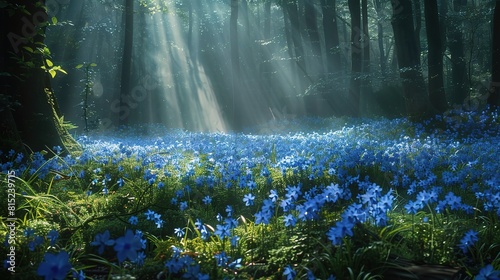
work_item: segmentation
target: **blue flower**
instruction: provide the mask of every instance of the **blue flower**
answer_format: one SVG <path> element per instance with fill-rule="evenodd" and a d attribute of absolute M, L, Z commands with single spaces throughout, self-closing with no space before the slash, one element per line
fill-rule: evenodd
<path fill-rule="evenodd" d="M 287 265 L 284 270 L 283 275 L 284 276 L 286 276 L 286 280 L 292 280 L 296 277 L 296 273 L 290 265 Z"/>
<path fill-rule="evenodd" d="M 276 202 L 278 199 L 278 195 L 277 191 L 273 189 L 274 190 L 270 190 L 269 198 L 270 198 L 272 202 Z"/>
<path fill-rule="evenodd" d="M 207 195 L 207 196 L 204 197 L 203 200 L 202 200 L 205 205 L 209 205 L 212 201 L 211 197 Z"/>
<path fill-rule="evenodd" d="M 124 182 L 123 178 L 119 178 L 117 181 L 118 186 L 121 187 L 123 186 L 125 182 Z"/>
<path fill-rule="evenodd" d="M 500 280 L 500 272 L 499 270 L 495 270 L 493 266 L 490 264 L 487 265 L 480 270 L 478 275 L 473 279 L 477 280 Z"/>
<path fill-rule="evenodd" d="M 54 246 L 56 242 L 59 237 L 59 234 L 57 230 L 52 229 L 48 234 L 47 237 L 50 241 L 50 246 Z"/>
<path fill-rule="evenodd" d="M 145 213 L 147 221 L 148 220 L 153 220 L 155 215 L 155 212 L 149 209 L 148 209 L 146 213 Z"/>
<path fill-rule="evenodd" d="M 232 247 L 237 247 L 238 243 L 240 239 L 240 237 L 235 235 L 236 236 L 232 236 L 230 240 L 230 243 Z"/>
<path fill-rule="evenodd" d="M 221 267 L 225 267 L 228 261 L 228 258 L 225 252 L 223 250 L 221 253 L 217 254 L 214 256 L 216 260 L 217 266 Z"/>
<path fill-rule="evenodd" d="M 272 214 L 270 212 L 264 211 L 260 211 L 255 214 L 255 224 L 269 224 L 270 220 Z"/>
<path fill-rule="evenodd" d="M 243 267 L 242 266 L 241 264 L 242 258 L 239 258 L 234 261 L 228 264 L 228 268 L 233 269 L 233 270 L 236 269 Z"/>
<path fill-rule="evenodd" d="M 229 237 L 230 235 L 230 229 L 229 225 L 221 225 L 219 224 L 216 226 L 217 228 L 214 233 L 215 235 L 219 236 L 220 239 L 223 239 L 225 237 Z"/>
<path fill-rule="evenodd" d="M 143 266 L 144 264 L 145 258 L 146 260 L 146 255 L 142 251 L 137 254 L 137 259 L 132 263 L 136 263 L 139 266 Z"/>
<path fill-rule="evenodd" d="M 154 221 L 157 226 L 157 228 L 161 228 L 162 227 L 164 222 L 161 218 L 161 214 L 155 213 L 154 216 Z"/>
<path fill-rule="evenodd" d="M 34 251 L 36 248 L 38 246 L 42 244 L 43 244 L 44 240 L 45 239 L 41 236 L 35 236 L 35 238 L 31 241 L 28 244 L 28 246 L 30 251 Z"/>
<path fill-rule="evenodd" d="M 92 246 L 99 246 L 98 251 L 98 252 L 100 255 L 104 252 L 105 246 L 113 246 L 115 243 L 115 241 L 110 239 L 109 240 L 110 236 L 109 230 L 107 230 L 102 234 L 96 234 L 95 238 L 94 236 L 94 241 L 89 244 Z"/>
<path fill-rule="evenodd" d="M 80 272 L 74 271 L 72 272 L 73 278 L 79 280 L 84 280 L 85 278 L 85 276 L 83 270 L 78 271 Z"/>
<path fill-rule="evenodd" d="M 294 227 L 296 224 L 297 219 L 291 214 L 289 214 L 284 216 L 284 223 L 286 227 Z"/>
<path fill-rule="evenodd" d="M 182 201 L 184 202 L 180 202 L 180 211 L 184 211 L 188 208 L 188 204 L 187 201 Z"/>
<path fill-rule="evenodd" d="M 137 225 L 138 223 L 138 217 L 136 216 L 131 216 L 128 221 L 129 221 L 129 223 L 133 225 Z"/>
<path fill-rule="evenodd" d="M 56 255 L 49 253 L 45 253 L 43 262 L 39 266 L 37 270 L 37 274 L 45 278 L 45 280 L 53 280 L 53 279 L 57 280 L 61 279 L 61 280 L 65 279 L 68 273 L 72 267 L 71 263 L 69 263 L 69 255 L 66 251 L 62 251 Z"/>
<path fill-rule="evenodd" d="M 244 195 L 243 202 L 245 202 L 245 205 L 248 206 L 254 205 L 254 201 L 255 197 L 253 194 L 249 193 L 249 194 Z"/>
<path fill-rule="evenodd" d="M 417 201 L 414 201 L 416 202 L 410 200 L 405 206 L 404 206 L 407 211 L 408 214 L 416 214 L 418 210 L 420 210 L 423 206 L 421 202 Z"/>
<path fill-rule="evenodd" d="M 183 229 L 179 228 L 176 228 L 175 227 L 174 232 L 176 235 L 176 236 L 180 238 L 184 236 L 185 235 L 185 231 Z"/>
<path fill-rule="evenodd" d="M 231 206 L 229 205 L 227 205 L 226 208 L 227 217 L 231 217 L 233 210 Z"/>
<path fill-rule="evenodd" d="M 131 261 L 135 261 L 138 256 L 137 251 L 141 250 L 143 245 L 140 239 L 130 230 L 127 230 L 125 235 L 116 239 L 114 249 L 117 253 L 117 257 L 120 264 L 126 259 L 128 259 Z"/>
<path fill-rule="evenodd" d="M 468 230 L 470 231 L 466 232 L 464 236 L 461 240 L 458 246 L 461 248 L 463 253 L 466 254 L 469 248 L 470 247 L 474 245 L 479 239 L 477 235 L 479 233 L 473 230 Z"/>

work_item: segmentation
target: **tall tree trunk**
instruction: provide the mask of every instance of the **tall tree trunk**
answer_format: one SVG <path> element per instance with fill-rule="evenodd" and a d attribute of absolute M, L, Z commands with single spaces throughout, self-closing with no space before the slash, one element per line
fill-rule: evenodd
<path fill-rule="evenodd" d="M 348 0 L 348 4 L 351 17 L 351 64 L 352 62 L 351 71 L 351 76 L 349 100 L 350 100 L 349 109 L 351 116 L 358 116 L 360 112 L 359 111 L 360 100 L 361 82 L 362 63 L 363 45 L 363 33 L 361 29 L 361 13 L 360 0 Z"/>
<path fill-rule="evenodd" d="M 363 36 L 363 41 L 362 46 L 363 54 L 362 71 L 363 75 L 362 82 L 362 87 L 361 91 L 363 96 L 371 95 L 372 91 L 370 75 L 371 75 L 370 62 L 370 41 L 368 23 L 368 13 L 367 0 L 362 0 L 361 3 L 362 18 Z"/>
<path fill-rule="evenodd" d="M 341 71 L 341 57 L 339 35 L 338 25 L 336 19 L 336 0 L 321 0 L 322 9 L 323 15 L 323 27 L 325 42 L 325 52 L 327 71 L 330 73 L 335 73 Z"/>
<path fill-rule="evenodd" d="M 306 65 L 304 57 L 304 47 L 302 43 L 301 31 L 300 27 L 298 7 L 297 4 L 297 0 L 290 0 L 286 5 L 286 7 L 290 21 L 291 29 L 291 35 L 293 43 L 293 47 L 295 56 L 294 59 L 297 65 L 304 75 L 308 76 L 306 69 Z"/>
<path fill-rule="evenodd" d="M 451 88 L 452 96 L 451 103 L 462 105 L 468 94 L 468 89 L 467 76 L 464 46 L 463 35 L 461 28 L 462 24 L 461 13 L 467 4 L 467 0 L 453 0 L 453 11 L 454 17 L 449 26 L 448 40 L 450 55 L 451 53 L 452 75 L 452 83 Z"/>
<path fill-rule="evenodd" d="M 439 29 L 439 19 L 437 1 L 435 0 L 424 0 L 424 7 L 426 30 L 428 45 L 428 82 L 429 100 L 433 108 L 440 112 L 444 112 L 447 108 L 447 104 L 443 80 L 443 66 L 442 59 L 441 32 Z"/>
<path fill-rule="evenodd" d="M 413 23 L 413 14 L 411 0 L 399 0 L 397 1 L 391 1 L 393 12 L 392 25 L 394 33 L 395 45 L 402 83 L 407 112 L 411 117 L 418 118 L 428 114 L 428 95 L 427 97 L 425 82 L 422 75 L 416 39 L 415 31 Z"/>
<path fill-rule="evenodd" d="M 420 60 L 421 48 L 421 44 L 420 35 L 421 31 L 422 19 L 421 4 L 420 0 L 413 0 L 414 7 L 415 25 L 415 38 L 416 42 L 417 50 L 419 54 L 419 62 Z"/>
<path fill-rule="evenodd" d="M 380 68 L 382 76 L 383 77 L 387 76 L 386 75 L 386 68 L 387 60 L 385 55 L 384 44 L 384 40 L 383 35 L 384 37 L 383 22 L 383 8 L 381 2 L 381 0 L 374 0 L 374 3 L 377 14 L 377 31 L 379 54 Z"/>
<path fill-rule="evenodd" d="M 0 73 L 6 73 L 0 77 L 1 98 L 0 102 L 0 150 L 16 149 L 18 152 L 47 150 L 59 145 L 66 152 L 78 152 L 80 148 L 78 144 L 61 124 L 59 110 L 50 81 L 50 75 L 40 67 L 48 67 L 44 55 L 36 49 L 44 46 L 45 30 L 44 26 L 49 18 L 43 6 L 38 6 L 38 2 L 25 0 L 12 0 L 6 2 L 7 7 L 3 7 L 0 11 L 3 24 L 0 33 L 1 38 Z M 44 5 L 46 1 L 39 1 Z"/>
<path fill-rule="evenodd" d="M 133 32 L 134 26 L 133 19 L 134 15 L 133 6 L 134 0 L 125 0 L 125 9 L 124 13 L 125 27 L 125 31 L 123 53 L 122 60 L 121 79 L 120 102 L 120 106 L 119 125 L 127 125 L 129 122 L 129 118 L 131 107 L 127 102 L 130 98 L 130 90 L 131 86 L 130 82 L 131 78 L 132 64 L 133 38 Z"/>
<path fill-rule="evenodd" d="M 490 95 L 488 99 L 488 104 L 492 106 L 500 106 L 500 0 L 496 0 L 494 9 L 493 28 L 492 59 L 491 81 L 492 80 L 490 91 Z"/>
<path fill-rule="evenodd" d="M 291 30 L 290 34 L 293 42 L 294 50 L 294 55 L 295 55 L 294 59 L 298 67 L 302 72 L 305 76 L 309 78 L 308 74 L 306 70 L 303 45 L 300 26 L 298 13 L 297 0 L 291 0 L 287 2 L 286 7 L 291 26 Z"/>
<path fill-rule="evenodd" d="M 230 52 L 231 56 L 232 84 L 232 112 L 233 128 L 241 128 L 242 115 L 237 111 L 240 109 L 240 105 L 241 95 L 239 90 L 240 74 L 240 68 L 238 36 L 238 31 L 237 26 L 239 5 L 238 0 L 231 0 L 230 32 Z"/>
<path fill-rule="evenodd" d="M 382 78 L 386 78 L 387 68 L 387 59 L 385 54 L 384 43 L 384 31 L 383 18 L 384 14 L 382 5 L 381 0 L 375 0 L 374 2 L 375 6 L 375 10 L 377 13 L 377 36 L 378 48 L 380 64 L 380 73 L 382 74 Z"/>
<path fill-rule="evenodd" d="M 305 10 L 304 8 L 305 23 L 306 27 L 312 50 L 313 57 L 313 63 L 310 68 L 313 76 L 317 76 L 324 73 L 323 61 L 321 51 L 320 37 L 318 32 L 317 19 L 315 7 L 314 0 L 305 0 Z"/>

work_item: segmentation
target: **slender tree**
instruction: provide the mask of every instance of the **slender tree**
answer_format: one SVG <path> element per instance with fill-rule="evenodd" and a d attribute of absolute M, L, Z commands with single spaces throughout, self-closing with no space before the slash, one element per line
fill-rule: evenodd
<path fill-rule="evenodd" d="M 463 12 L 467 4 L 467 0 L 453 0 L 453 16 L 451 22 L 449 22 L 448 31 L 448 42 L 451 59 L 452 70 L 451 93 L 452 93 L 451 98 L 452 103 L 462 105 L 468 93 L 467 73 L 466 68 L 465 51 L 463 33 L 461 28 L 462 24 L 461 12 Z"/>
<path fill-rule="evenodd" d="M 369 95 L 372 93 L 371 81 L 370 77 L 371 73 L 370 64 L 370 40 L 368 24 L 368 11 L 367 0 L 361 0 L 362 26 L 363 32 L 362 47 L 363 56 L 362 61 L 362 71 L 363 75 L 362 82 L 362 93 L 364 96 Z"/>
<path fill-rule="evenodd" d="M 125 4 L 124 19 L 125 22 L 123 54 L 122 59 L 121 78 L 120 87 L 121 85 L 120 96 L 120 106 L 119 125 L 124 125 L 128 124 L 128 117 L 130 109 L 131 109 L 127 101 L 130 100 L 130 90 L 131 86 L 130 82 L 131 78 L 132 64 L 133 39 L 134 19 L 134 5 L 133 7 L 134 0 L 125 0 Z"/>
<path fill-rule="evenodd" d="M 416 39 L 415 31 L 413 21 L 413 14 L 411 0 L 399 0 L 397 1 L 390 1 L 393 9 L 392 25 L 394 33 L 395 44 L 402 83 L 404 94 L 406 109 L 407 113 L 412 117 L 418 118 L 429 113 L 428 107 L 429 105 L 425 82 L 422 75 L 419 56 Z"/>
<path fill-rule="evenodd" d="M 382 0 L 374 0 L 374 4 L 377 15 L 377 38 L 379 53 L 380 68 L 382 76 L 385 77 L 386 73 L 386 64 L 387 64 L 384 46 L 384 39 L 383 18 L 383 7 L 381 1 Z"/>
<path fill-rule="evenodd" d="M 238 39 L 238 21 L 239 5 L 238 0 L 231 0 L 230 32 L 230 44 L 232 79 L 232 90 L 231 88 L 232 95 L 232 112 L 233 126 L 238 129 L 241 124 L 240 114 L 237 111 L 239 108 L 241 98 L 239 88 L 240 76 L 241 78 L 240 71 L 239 46 Z"/>
<path fill-rule="evenodd" d="M 325 52 L 327 71 L 332 74 L 341 70 L 341 57 L 339 36 L 338 25 L 336 19 L 336 0 L 321 0 L 323 19 L 322 17 L 324 35 L 325 41 Z"/>
<path fill-rule="evenodd" d="M 433 107 L 437 110 L 441 112 L 445 111 L 447 107 L 446 97 L 444 88 L 443 77 L 442 49 L 441 42 L 441 34 L 439 22 L 438 7 L 436 0 L 424 0 L 424 9 L 426 30 L 428 45 L 428 83 L 429 99 Z"/>
<path fill-rule="evenodd" d="M 414 8 L 415 28 L 415 37 L 417 50 L 419 54 L 419 61 L 420 59 L 421 47 L 420 32 L 421 34 L 422 19 L 421 4 L 420 0 L 412 0 L 413 2 Z"/>
<path fill-rule="evenodd" d="M 305 0 L 305 7 L 304 11 L 305 21 L 307 32 L 312 49 L 312 53 L 314 57 L 313 62 L 310 68 L 312 69 L 312 75 L 316 76 L 323 73 L 324 71 L 320 40 L 317 23 L 317 19 L 314 1 L 312 0 Z"/>
<path fill-rule="evenodd" d="M 361 29 L 361 13 L 360 0 L 348 0 L 348 4 L 351 17 L 351 64 L 352 62 L 351 71 L 351 78 L 349 99 L 350 101 L 350 109 L 351 115 L 355 116 L 359 116 L 360 93 L 361 89 L 361 81 L 363 45 L 363 33 Z"/>
<path fill-rule="evenodd" d="M 286 4 L 287 14 L 289 18 L 291 26 L 291 38 L 293 42 L 294 50 L 294 58 L 299 68 L 304 75 L 308 77 L 308 74 L 306 70 L 303 44 L 300 30 L 301 30 L 300 26 L 299 17 L 298 11 L 297 0 L 289 0 Z"/>
<path fill-rule="evenodd" d="M 491 86 L 490 91 L 490 95 L 488 99 L 488 103 L 492 106 L 500 106 L 500 0 L 496 0 L 494 10 L 493 27 L 492 34 L 493 32 L 492 55 Z"/>

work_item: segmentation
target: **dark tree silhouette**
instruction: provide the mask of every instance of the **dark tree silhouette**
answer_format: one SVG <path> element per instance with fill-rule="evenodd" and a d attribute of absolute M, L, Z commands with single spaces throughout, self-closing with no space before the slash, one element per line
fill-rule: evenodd
<path fill-rule="evenodd" d="M 351 58 L 352 64 L 351 79 L 349 99 L 350 99 L 350 111 L 352 116 L 358 116 L 359 114 L 360 93 L 361 89 L 362 57 L 363 33 L 361 29 L 361 11 L 360 0 L 349 0 L 348 3 L 349 9 L 351 16 Z"/>
<path fill-rule="evenodd" d="M 133 34 L 134 26 L 134 11 L 133 0 L 125 0 L 125 9 L 124 13 L 125 23 L 124 34 L 125 32 L 124 40 L 124 44 L 122 60 L 121 78 L 120 103 L 120 112 L 118 124 L 123 125 L 128 124 L 128 118 L 130 107 L 126 100 L 129 100 L 130 92 L 131 85 L 130 85 L 132 65 Z"/>
<path fill-rule="evenodd" d="M 324 71 L 320 40 L 317 23 L 317 19 L 314 1 L 312 0 L 305 0 L 305 8 L 304 12 L 306 29 L 308 34 L 310 43 L 312 47 L 312 53 L 314 57 L 313 59 L 314 63 L 311 64 L 312 75 L 316 76 L 323 73 Z"/>
<path fill-rule="evenodd" d="M 424 7 L 426 30 L 428 45 L 428 82 L 429 100 L 434 108 L 435 109 L 441 112 L 445 111 L 447 107 L 446 97 L 444 88 L 443 77 L 442 49 L 441 42 L 441 34 L 439 20 L 437 1 L 435 0 L 424 0 Z"/>
<path fill-rule="evenodd" d="M 420 63 L 420 56 L 417 45 L 413 20 L 412 4 L 410 0 L 400 0 L 398 1 L 391 1 L 393 12 L 392 25 L 393 29 L 398 61 L 404 94 L 407 113 L 412 117 L 419 117 L 428 114 L 428 109 L 429 105 L 425 82 L 423 78 Z"/>
<path fill-rule="evenodd" d="M 327 71 L 330 73 L 340 72 L 341 68 L 340 62 L 341 60 L 340 44 L 339 40 L 338 25 L 336 19 L 336 0 L 321 0 L 322 9 L 323 13 L 323 20 L 322 18 L 324 34 L 325 42 L 325 55 L 327 64 Z"/>
<path fill-rule="evenodd" d="M 448 45 L 451 56 L 452 71 L 451 100 L 452 103 L 462 105 L 468 93 L 468 89 L 466 65 L 463 34 L 461 26 L 462 24 L 462 19 L 458 15 L 466 9 L 467 0 L 453 0 L 453 11 L 455 16 L 452 19 L 448 27 Z"/>

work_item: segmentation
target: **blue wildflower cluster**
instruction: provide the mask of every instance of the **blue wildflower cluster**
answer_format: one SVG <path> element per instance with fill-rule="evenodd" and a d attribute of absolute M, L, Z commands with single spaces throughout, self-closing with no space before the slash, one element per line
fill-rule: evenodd
<path fill-rule="evenodd" d="M 123 236 L 111 239 L 111 228 L 95 235 L 88 242 L 99 255 L 114 254 L 119 265 L 128 262 L 140 265 L 154 253 L 146 247 L 146 236 L 154 236 L 158 239 L 167 238 L 174 244 L 170 259 L 165 260 L 165 273 L 190 279 L 207 279 L 210 271 L 237 271 L 256 261 L 249 252 L 254 252 L 258 242 L 243 234 L 252 226 L 264 234 L 266 228 L 276 229 L 286 235 L 310 228 L 321 232 L 321 238 L 328 242 L 324 250 L 340 250 L 347 240 L 356 238 L 356 227 L 363 225 L 375 230 L 393 227 L 400 222 L 391 219 L 396 215 L 405 216 L 400 220 L 407 222 L 420 215 L 430 225 L 454 217 L 470 221 L 457 228 L 451 246 L 465 258 L 471 256 L 471 249 L 494 235 L 481 229 L 477 216 L 482 215 L 495 222 L 500 215 L 500 183 L 498 155 L 500 148 L 500 129 L 495 124 L 498 120 L 496 113 L 475 113 L 458 113 L 450 127 L 450 116 L 438 116 L 423 124 L 413 123 L 406 119 L 384 120 L 353 120 L 348 124 L 341 120 L 329 120 L 320 131 L 309 132 L 297 123 L 287 123 L 287 130 L 270 134 L 196 133 L 181 131 L 156 131 L 152 137 L 141 137 L 123 131 L 111 136 L 85 136 L 78 139 L 84 148 L 80 155 L 59 156 L 55 147 L 55 156 L 48 158 L 42 153 L 26 155 L 11 151 L 0 153 L 0 168 L 3 173 L 13 170 L 26 176 L 36 187 L 49 180 L 66 197 L 72 197 L 77 190 L 84 194 L 86 203 L 99 205 L 94 207 L 69 204 L 68 209 L 71 218 L 64 219 L 46 214 L 43 218 L 56 220 L 69 228 L 80 230 L 85 218 L 94 223 L 111 221 L 128 228 Z M 58 254 L 47 253 L 38 273 L 48 279 L 56 279 L 72 269 L 62 249 Z M 28 250 L 34 252 L 47 245 L 55 248 L 61 238 L 58 231 L 47 231 L 40 237 L 31 229 L 25 229 L 25 240 Z M 296 260 L 288 266 L 280 262 L 280 274 L 288 280 L 304 274 L 311 280 L 316 272 L 312 266 L 301 264 Z M 195 238 L 204 249 L 203 257 L 217 268 L 207 269 L 195 255 L 188 254 L 188 247 L 193 245 L 185 240 Z M 479 277 L 495 277 L 495 268 L 488 266 L 479 271 Z M 25 188 L 26 198 L 37 194 L 36 188 Z M 332 271 L 325 270 L 320 277 L 334 277 Z M 60 259 L 60 266 L 54 267 L 55 259 Z M 101 212 L 117 211 L 107 216 Z M 261 260 L 268 257 L 260 253 Z"/>

